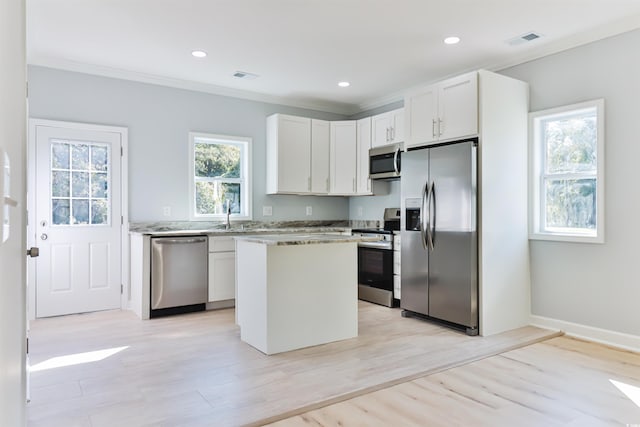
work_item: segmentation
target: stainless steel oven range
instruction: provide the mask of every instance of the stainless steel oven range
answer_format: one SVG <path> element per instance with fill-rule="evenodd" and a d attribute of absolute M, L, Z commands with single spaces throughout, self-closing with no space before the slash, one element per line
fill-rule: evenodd
<path fill-rule="evenodd" d="M 394 231 L 399 230 L 400 222 L 400 208 L 386 208 L 384 218 L 384 229 L 353 229 L 351 234 L 378 238 L 374 241 L 367 241 L 358 243 L 358 298 L 367 301 L 390 307 L 395 307 L 399 305 L 399 299 L 394 294 L 393 266 L 394 268 L 393 245 Z"/>

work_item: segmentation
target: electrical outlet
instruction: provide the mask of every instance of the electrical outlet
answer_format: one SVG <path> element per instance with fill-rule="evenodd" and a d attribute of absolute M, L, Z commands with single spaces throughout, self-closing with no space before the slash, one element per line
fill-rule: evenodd
<path fill-rule="evenodd" d="M 306 214 L 307 216 L 311 216 L 312 214 L 312 206 L 307 206 L 306 209 Z"/>
<path fill-rule="evenodd" d="M 263 216 L 272 216 L 272 206 L 263 206 Z"/>
<path fill-rule="evenodd" d="M 163 208 L 163 216 L 167 217 L 171 216 L 171 208 L 170 206 L 166 206 L 164 207 Z"/>

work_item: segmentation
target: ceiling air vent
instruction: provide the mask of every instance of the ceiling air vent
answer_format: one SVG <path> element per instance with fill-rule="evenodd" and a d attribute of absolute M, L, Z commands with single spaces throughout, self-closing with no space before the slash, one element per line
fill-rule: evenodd
<path fill-rule="evenodd" d="M 242 71 L 236 71 L 233 75 L 234 77 L 243 79 L 248 80 L 252 80 L 257 78 L 260 77 L 256 74 L 251 73 Z"/>
<path fill-rule="evenodd" d="M 518 45 L 535 40 L 542 37 L 543 36 L 539 33 L 533 32 L 528 32 L 526 33 L 513 38 L 506 41 L 509 45 L 515 46 Z"/>

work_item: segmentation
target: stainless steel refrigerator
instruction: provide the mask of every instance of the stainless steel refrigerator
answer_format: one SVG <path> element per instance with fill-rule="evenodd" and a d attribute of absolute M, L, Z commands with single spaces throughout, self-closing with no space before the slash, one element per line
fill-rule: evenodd
<path fill-rule="evenodd" d="M 477 138 L 454 143 L 411 150 L 402 154 L 401 199 L 401 304 L 404 316 L 418 315 L 440 320 L 463 329 L 470 335 L 478 335 L 478 249 L 477 220 Z"/>

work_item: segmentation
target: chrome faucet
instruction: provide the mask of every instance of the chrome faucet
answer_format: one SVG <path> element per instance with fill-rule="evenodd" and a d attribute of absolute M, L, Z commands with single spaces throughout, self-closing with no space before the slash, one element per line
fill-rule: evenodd
<path fill-rule="evenodd" d="M 228 230 L 230 229 L 230 215 L 231 213 L 230 200 L 226 199 L 227 204 L 226 213 L 226 218 L 225 229 Z"/>

